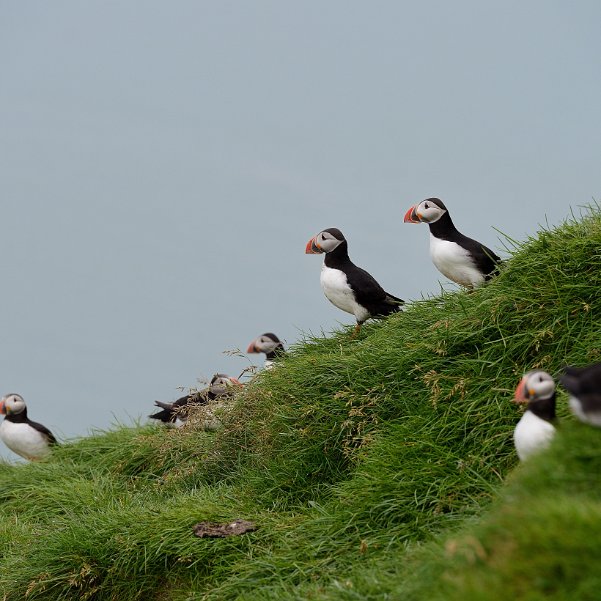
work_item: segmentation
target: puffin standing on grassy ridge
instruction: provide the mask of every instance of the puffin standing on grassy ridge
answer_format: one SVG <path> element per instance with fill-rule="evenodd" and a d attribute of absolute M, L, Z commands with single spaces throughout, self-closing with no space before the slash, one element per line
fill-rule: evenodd
<path fill-rule="evenodd" d="M 592 426 L 601 427 L 601 363 L 592 364 L 592 365 L 580 368 L 571 366 L 564 368 L 564 371 L 560 378 L 561 385 L 570 393 L 569 406 L 574 415 L 581 421 Z"/>
<path fill-rule="evenodd" d="M 49 429 L 42 425 L 29 419 L 27 415 L 27 409 L 24 399 L 19 394 L 11 393 L 3 397 L 0 401 L 0 414 L 6 415 L 0 426 L 0 438 L 10 450 L 28 460 L 38 460 L 49 454 L 52 446 L 58 444 L 54 436 Z"/>
<path fill-rule="evenodd" d="M 285 355 L 284 345 L 274 333 L 264 333 L 252 341 L 249 345 L 246 352 L 249 353 L 265 353 L 264 369 L 270 369 L 273 365 L 274 361 L 279 357 Z"/>
<path fill-rule="evenodd" d="M 308 241 L 306 248 L 306 254 L 317 254 L 326 253 L 321 272 L 320 281 L 323 292 L 330 302 L 342 310 L 355 316 L 357 323 L 355 330 L 355 334 L 359 332 L 361 325 L 368 319 L 374 317 L 382 317 L 400 310 L 405 301 L 386 292 L 369 273 L 352 263 L 348 255 L 348 244 L 342 232 L 336 228 L 329 228 L 320 232 Z"/>
<path fill-rule="evenodd" d="M 461 234 L 454 225 L 447 208 L 439 198 L 429 198 L 411 207 L 404 216 L 404 223 L 428 223 L 430 230 L 430 255 L 435 266 L 442 274 L 454 282 L 468 288 L 472 288 L 478 286 L 492 277 L 497 270 L 501 260 L 494 252 L 482 244 Z"/>
<path fill-rule="evenodd" d="M 533 454 L 545 449 L 550 443 L 556 431 L 553 423 L 555 419 L 555 410 L 556 392 L 554 379 L 546 372 L 541 370 L 529 371 L 524 375 L 515 391 L 514 403 L 527 403 L 527 408 L 514 431 L 514 441 L 517 454 L 520 460 L 525 460 Z"/>
<path fill-rule="evenodd" d="M 166 403 L 159 401 L 155 401 L 155 405 L 162 410 L 149 416 L 149 417 L 163 422 L 167 424 L 178 425 L 183 425 L 188 417 L 188 409 L 193 406 L 199 406 L 208 404 L 209 402 L 218 398 L 228 398 L 233 392 L 233 386 L 242 386 L 238 379 L 224 374 L 215 374 L 211 380 L 208 387 L 200 391 L 186 395 L 171 403 Z"/>

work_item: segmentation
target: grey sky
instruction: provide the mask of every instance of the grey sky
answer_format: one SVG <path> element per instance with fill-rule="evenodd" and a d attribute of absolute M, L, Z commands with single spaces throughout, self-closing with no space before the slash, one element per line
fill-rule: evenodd
<path fill-rule="evenodd" d="M 558 223 L 575 207 L 600 197 L 601 149 L 601 2 L 542 1 L 370 2 L 329 1 L 85 2 L 0 2 L 0 192 L 2 225 L 0 391 L 22 393 L 33 417 L 64 437 L 84 435 L 90 427 L 108 428 L 116 415 L 122 421 L 151 412 L 153 399 L 176 399 L 178 390 L 218 371 L 237 375 L 249 362 L 222 354 L 226 349 L 243 348 L 258 334 L 272 330 L 292 344 L 305 331 L 317 333 L 354 320 L 327 303 L 318 285 L 322 258 L 303 254 L 307 240 L 324 227 L 339 227 L 347 237 L 352 260 L 372 273 L 388 291 L 409 300 L 437 291 L 441 278 L 429 260 L 427 227 L 402 224 L 403 214 L 411 204 L 433 195 L 443 198 L 460 230 L 499 250 L 495 227 L 520 240 L 537 229 L 538 222 Z"/>

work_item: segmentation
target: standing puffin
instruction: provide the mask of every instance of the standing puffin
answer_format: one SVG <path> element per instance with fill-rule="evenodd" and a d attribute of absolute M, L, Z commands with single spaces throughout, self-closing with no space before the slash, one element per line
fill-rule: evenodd
<path fill-rule="evenodd" d="M 482 244 L 461 234 L 456 228 L 444 203 L 439 198 L 429 198 L 412 207 L 405 213 L 404 223 L 428 223 L 430 230 L 430 254 L 433 262 L 439 271 L 445 276 L 456 283 L 469 288 L 475 287 L 490 279 L 495 273 L 501 260 L 494 252 Z"/>
<path fill-rule="evenodd" d="M 211 401 L 221 397 L 226 398 L 232 394 L 232 385 L 242 385 L 238 379 L 222 374 L 215 374 L 211 380 L 209 386 L 202 390 L 184 396 L 171 403 L 164 403 L 160 401 L 155 401 L 155 405 L 162 410 L 148 417 L 164 422 L 165 424 L 181 425 L 188 419 L 188 408 L 191 406 L 205 405 Z"/>
<path fill-rule="evenodd" d="M 525 374 L 516 389 L 514 403 L 527 403 L 527 408 L 514 431 L 514 441 L 517 454 L 520 460 L 525 460 L 531 455 L 546 448 L 555 434 L 555 428 L 553 424 L 555 417 L 555 402 L 556 398 L 555 383 L 552 377 L 546 371 L 536 370 Z"/>
<path fill-rule="evenodd" d="M 597 427 L 601 427 L 601 363 L 593 364 L 592 365 L 580 368 L 568 366 L 564 369 L 564 373 L 560 377 L 560 381 L 563 386 L 570 394 L 569 405 L 571 410 L 578 419 L 583 422 Z"/>
<path fill-rule="evenodd" d="M 12 393 L 4 396 L 0 401 L 0 413 L 6 416 L 0 425 L 0 438 L 8 448 L 17 454 L 29 460 L 41 459 L 50 453 L 52 446 L 57 444 L 55 437 L 46 427 L 36 422 L 31 421 L 27 416 L 27 409 L 24 399 L 18 394 Z"/>
<path fill-rule="evenodd" d="M 279 357 L 285 355 L 285 350 L 283 344 L 275 334 L 271 333 L 264 333 L 250 343 L 246 352 L 249 353 L 265 353 L 265 361 L 264 366 L 266 370 L 273 366 L 273 362 Z"/>
<path fill-rule="evenodd" d="M 322 289 L 329 301 L 337 307 L 355 316 L 357 323 L 355 330 L 355 334 L 359 332 L 361 326 L 368 318 L 385 316 L 400 310 L 405 301 L 386 292 L 368 272 L 356 266 L 350 259 L 348 255 L 348 244 L 342 232 L 336 228 L 329 228 L 322 231 L 308 241 L 306 248 L 306 254 L 315 254 L 326 253 L 321 272 L 320 280 Z"/>

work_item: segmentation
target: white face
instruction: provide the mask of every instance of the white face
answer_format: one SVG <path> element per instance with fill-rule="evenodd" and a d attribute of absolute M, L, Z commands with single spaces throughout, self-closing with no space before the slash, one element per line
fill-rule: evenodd
<path fill-rule="evenodd" d="M 335 237 L 335 236 L 328 232 L 322 230 L 315 238 L 317 244 L 321 251 L 327 253 L 332 251 L 339 246 L 343 242 Z"/>
<path fill-rule="evenodd" d="M 426 223 L 433 223 L 440 219 L 447 211 L 443 209 L 433 202 L 429 200 L 423 200 L 416 208 L 416 213 L 420 221 Z"/>
<path fill-rule="evenodd" d="M 255 345 L 259 352 L 263 353 L 268 354 L 276 349 L 280 344 L 274 341 L 270 338 L 266 336 L 261 336 L 255 340 Z"/>
<path fill-rule="evenodd" d="M 3 408 L 4 413 L 8 415 L 13 414 L 17 414 L 21 412 L 25 409 L 25 401 L 20 395 L 16 394 L 9 394 L 2 398 L 0 402 L 4 409 Z"/>
<path fill-rule="evenodd" d="M 529 402 L 541 399 L 549 398 L 555 390 L 555 383 L 552 377 L 547 372 L 540 370 L 525 375 L 525 393 Z"/>
<path fill-rule="evenodd" d="M 235 384 L 239 383 L 237 379 L 228 376 L 223 374 L 216 374 L 212 379 L 210 384 L 210 388 L 211 392 L 218 395 L 224 393 L 227 389 Z"/>

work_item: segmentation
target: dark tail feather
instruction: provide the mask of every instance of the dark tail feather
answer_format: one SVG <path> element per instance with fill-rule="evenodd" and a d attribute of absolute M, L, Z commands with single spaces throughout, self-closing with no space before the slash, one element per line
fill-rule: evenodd
<path fill-rule="evenodd" d="M 154 414 L 149 415 L 148 418 L 159 420 L 165 423 L 167 423 L 175 421 L 175 416 L 172 410 L 164 409 L 163 410 Z"/>
<path fill-rule="evenodd" d="M 385 299 L 388 304 L 399 305 L 404 305 L 405 301 L 389 293 L 386 293 L 386 299 Z"/>

